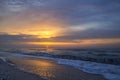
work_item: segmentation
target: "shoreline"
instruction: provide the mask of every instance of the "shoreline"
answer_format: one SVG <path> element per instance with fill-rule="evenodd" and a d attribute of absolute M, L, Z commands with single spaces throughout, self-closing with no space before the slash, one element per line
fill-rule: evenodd
<path fill-rule="evenodd" d="M 110 80 L 119 80 L 120 78 L 119 76 L 120 74 L 119 75 L 120 69 L 119 71 L 120 67 L 119 66 L 107 64 L 98 63 L 86 61 L 71 60 L 64 59 L 60 59 L 47 57 L 36 56 L 28 55 L 24 55 L 18 54 L 14 55 L 16 54 L 12 55 L 15 57 L 24 58 L 30 58 L 41 59 L 45 60 L 44 59 L 46 60 L 55 61 L 56 64 L 61 64 L 62 65 L 71 67 L 77 69 L 86 73 L 92 74 L 95 75 L 102 75 L 105 79 Z"/>
<path fill-rule="evenodd" d="M 56 61 L 45 59 L 40 59 L 32 58 L 32 61 L 30 58 L 26 58 L 21 60 L 21 58 L 17 59 L 13 58 L 15 59 L 11 59 L 11 61 L 21 68 L 25 70 L 23 71 L 30 72 L 31 72 L 42 77 L 42 78 L 50 80 L 109 80 L 107 79 L 101 75 L 97 74 L 93 74 L 85 72 L 81 70 L 79 70 L 71 66 L 64 65 L 56 63 Z"/>
<path fill-rule="evenodd" d="M 12 59 L 14 58 L 21 61 L 20 62 L 21 62 L 26 64 L 27 63 L 23 61 L 27 59 L 31 59 L 30 60 L 32 59 L 28 57 L 27 56 L 26 59 L 25 59 L 25 56 L 24 57 L 22 56 L 23 57 L 19 56 L 13 56 L 13 55 L 10 57 L 7 56 L 7 57 L 3 54 L 1 57 L 5 57 L 8 59 L 3 60 L 3 59 L 1 60 L 0 58 L 0 72 L 1 70 L 2 69 L 3 71 L 4 75 L 8 75 L 6 76 L 1 76 L 0 74 L 0 78 L 2 77 L 4 78 L 0 80 L 4 80 L 5 77 L 5 80 L 43 80 L 46 78 L 43 79 L 43 76 L 40 75 L 35 73 L 31 73 L 31 71 L 29 74 L 29 71 L 21 70 L 20 67 L 23 68 L 21 67 L 26 68 L 24 67 L 19 65 L 19 62 L 18 60 L 17 62 L 13 62 L 17 60 L 9 60 L 10 58 Z M 80 76 L 80 74 L 82 78 L 83 76 L 83 80 L 85 79 L 86 80 L 109 80 L 105 78 L 101 75 L 97 74 L 93 74 L 82 71 L 74 68 L 74 67 L 66 65 L 60 64 L 59 65 L 56 61 L 54 63 L 52 62 L 51 64 L 51 61 L 55 61 L 54 60 L 44 59 L 40 58 L 36 59 L 38 58 L 32 58 L 36 60 L 38 61 L 36 62 L 40 61 L 39 64 L 41 64 L 41 61 L 46 63 L 46 61 L 49 65 L 50 64 L 55 66 L 47 66 L 46 64 L 42 64 L 44 65 L 43 68 L 46 67 L 48 68 L 48 71 L 47 72 L 51 71 L 49 69 L 53 68 L 53 72 L 50 72 L 51 75 L 51 73 L 56 74 L 56 73 L 58 74 L 60 72 L 59 76 L 63 74 L 60 73 L 64 73 L 67 75 L 71 75 L 71 77 L 69 80 L 81 80 Z M 62 80 L 65 78 L 60 79 L 62 78 L 60 77 L 56 77 L 58 78 L 53 80 Z M 7 77 L 7 76 L 13 77 L 10 79 L 6 79 Z M 15 65 L 13 66 L 9 64 L 14 63 Z M 54 71 L 55 67 L 57 72 L 54 72 Z M 8 72 L 9 70 L 9 73 L 6 73 L 6 68 Z M 38 68 L 40 69 L 41 72 L 42 70 L 42 68 Z M 73 77 L 77 79 L 70 79 L 72 78 L 73 78 Z M 1 69 L 1 65 L 4 67 L 2 68 Z M 75 71 L 75 73 L 71 72 L 74 71 Z M 37 63 L 37 65 L 35 64 L 37 67 L 38 65 Z M 27 65 L 29 66 L 32 64 L 28 65 L 30 64 Z M 70 73 L 65 73 L 67 72 L 68 72 Z M 65 77 L 64 74 L 63 76 Z M 31 61 L 29 62 L 31 63 Z M 41 67 L 40 65 L 39 67 Z M 31 70 L 30 68 L 29 70 Z M 54 79 L 50 79 L 52 80 Z M 44 69 L 43 70 L 44 72 Z M 73 75 L 75 76 L 72 76 Z M 16 76 L 18 77 L 15 77 Z M 28 78 L 25 78 L 26 77 Z"/>

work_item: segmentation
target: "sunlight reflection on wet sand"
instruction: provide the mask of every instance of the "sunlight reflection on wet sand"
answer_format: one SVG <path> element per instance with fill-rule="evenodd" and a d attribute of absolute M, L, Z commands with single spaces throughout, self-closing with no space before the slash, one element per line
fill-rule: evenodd
<path fill-rule="evenodd" d="M 33 59 L 27 58 L 22 58 L 24 59 L 19 58 L 15 59 L 17 58 L 11 58 L 12 62 L 14 62 L 16 65 L 20 66 L 22 70 L 33 73 L 40 76 L 45 79 L 50 80 L 84 80 L 82 79 L 89 80 L 99 80 L 103 79 L 101 80 L 107 80 L 102 77 L 103 76 L 96 75 L 85 73 L 79 70 L 75 69 L 74 68 L 62 65 L 56 64 L 54 61 L 42 59 L 38 59 L 32 58 Z M 92 79 L 89 79 L 90 78 Z"/>

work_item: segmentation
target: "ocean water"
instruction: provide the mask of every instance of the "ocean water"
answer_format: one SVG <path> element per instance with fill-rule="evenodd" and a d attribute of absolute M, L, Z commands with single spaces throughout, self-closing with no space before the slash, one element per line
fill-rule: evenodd
<path fill-rule="evenodd" d="M 120 80 L 120 51 L 118 50 L 112 50 L 96 49 L 61 49 L 45 48 L 17 48 L 15 49 L 0 49 L 1 52 L 7 52 L 12 53 L 12 56 L 15 57 L 23 57 L 21 58 L 25 57 L 34 58 L 32 57 L 36 58 L 49 59 L 55 61 L 59 64 L 68 65 L 74 67 L 74 68 L 82 70 L 89 73 L 100 74 L 102 75 L 109 80 Z"/>
<path fill-rule="evenodd" d="M 98 49 L 63 49 L 47 48 L 15 48 L 17 49 L 13 48 L 8 48 L 10 49 L 0 49 L 1 51 L 13 53 L 25 54 L 29 55 L 40 56 L 48 57 L 57 58 L 63 59 L 76 60 L 88 61 L 100 63 L 111 64 L 116 65 L 120 65 L 120 50 L 114 50 Z"/>

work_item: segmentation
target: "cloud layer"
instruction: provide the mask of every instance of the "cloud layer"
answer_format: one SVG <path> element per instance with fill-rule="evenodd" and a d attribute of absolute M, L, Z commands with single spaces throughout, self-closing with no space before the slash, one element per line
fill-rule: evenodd
<path fill-rule="evenodd" d="M 1 31 L 0 40 L 0 44 L 4 45 L 5 42 L 7 42 L 6 44 L 17 42 L 35 42 L 46 41 L 65 42 L 76 42 L 80 40 L 95 39 L 119 39 L 120 37 L 120 0 L 0 0 L 0 33 Z M 37 37 L 40 33 L 42 31 L 47 31 L 52 31 L 57 35 L 50 39 L 42 39 Z M 14 34 L 13 33 L 17 35 L 11 35 L 9 34 Z M 2 34 L 4 33 L 9 33 L 7 34 Z"/>

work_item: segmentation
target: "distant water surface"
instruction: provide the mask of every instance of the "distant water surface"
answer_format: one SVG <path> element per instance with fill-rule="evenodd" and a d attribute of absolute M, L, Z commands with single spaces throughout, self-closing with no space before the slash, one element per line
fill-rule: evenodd
<path fill-rule="evenodd" d="M 30 55 L 39 56 L 44 56 L 58 58 L 68 59 L 75 60 L 91 61 L 93 62 L 104 63 L 111 64 L 120 65 L 120 50 L 114 49 L 64 49 L 60 48 L 62 49 L 51 48 L 47 47 L 48 48 L 18 48 L 14 49 L 16 48 L 10 49 L 0 49 L 0 51 L 10 52 L 13 53 L 17 53 Z"/>

